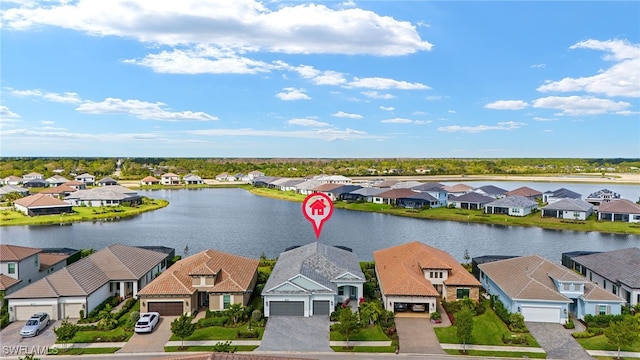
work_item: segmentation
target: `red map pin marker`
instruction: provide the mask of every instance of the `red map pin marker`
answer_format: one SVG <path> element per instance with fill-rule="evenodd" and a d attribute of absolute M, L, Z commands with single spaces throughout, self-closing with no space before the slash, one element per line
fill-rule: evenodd
<path fill-rule="evenodd" d="M 323 225 L 331 216 L 333 212 L 333 203 L 330 197 L 323 193 L 314 193 L 307 196 L 304 200 L 302 206 L 302 211 L 306 219 L 312 223 L 317 238 L 319 238 Z"/>

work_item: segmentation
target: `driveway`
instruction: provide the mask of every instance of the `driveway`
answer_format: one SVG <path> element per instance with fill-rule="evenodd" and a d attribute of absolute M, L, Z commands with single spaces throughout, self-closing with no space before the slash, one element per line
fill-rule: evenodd
<path fill-rule="evenodd" d="M 429 319 L 422 317 L 404 317 L 395 317 L 395 322 L 399 340 L 399 353 L 430 354 L 445 354 L 445 352 L 441 347 L 434 331 L 433 326 Z"/>
<path fill-rule="evenodd" d="M 329 318 L 326 316 L 306 317 L 294 316 L 273 316 L 268 318 L 265 330 L 258 351 L 285 351 L 308 352 L 329 352 L 333 351 L 329 345 Z"/>
<path fill-rule="evenodd" d="M 526 325 L 532 335 L 547 354 L 547 359 L 562 359 L 583 360 L 593 359 L 577 342 L 571 335 L 571 332 L 559 324 L 550 323 L 526 322 Z"/>
<path fill-rule="evenodd" d="M 53 329 L 57 321 L 51 320 L 49 325 L 38 335 L 39 336 L 23 338 L 18 334 L 27 321 L 17 321 L 10 324 L 0 332 L 0 342 L 2 345 L 2 352 L 0 353 L 0 357 L 7 356 L 23 356 L 28 353 L 33 353 L 42 355 L 47 353 L 47 349 L 55 343 L 56 337 Z"/>
<path fill-rule="evenodd" d="M 169 340 L 172 334 L 170 327 L 171 322 L 178 316 L 161 316 L 158 324 L 152 333 L 135 333 L 130 339 L 117 353 L 132 353 L 155 352 L 164 352 L 164 346 Z"/>

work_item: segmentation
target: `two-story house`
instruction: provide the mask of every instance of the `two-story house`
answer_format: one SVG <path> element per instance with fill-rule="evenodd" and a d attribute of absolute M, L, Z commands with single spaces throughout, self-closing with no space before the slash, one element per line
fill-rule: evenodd
<path fill-rule="evenodd" d="M 85 173 L 75 177 L 75 181 L 78 181 L 83 183 L 88 186 L 93 186 L 95 183 L 95 176 L 92 175 L 87 173 Z"/>
<path fill-rule="evenodd" d="M 66 266 L 66 260 L 69 255 L 63 255 L 43 253 L 41 249 L 14 245 L 2 244 L 0 247 L 0 291 L 10 294 L 40 279 L 45 276 Z"/>

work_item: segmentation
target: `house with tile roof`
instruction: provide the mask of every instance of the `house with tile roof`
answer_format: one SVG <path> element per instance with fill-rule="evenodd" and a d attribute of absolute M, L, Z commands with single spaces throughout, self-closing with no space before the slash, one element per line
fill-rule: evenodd
<path fill-rule="evenodd" d="M 357 190 L 352 191 L 351 194 L 352 195 L 358 200 L 366 202 L 373 202 L 374 195 L 375 196 L 383 192 L 387 191 L 389 190 L 385 188 L 369 187 L 364 187 Z"/>
<path fill-rule="evenodd" d="M 200 176 L 190 173 L 184 176 L 183 177 L 183 182 L 188 185 L 199 185 L 204 184 L 204 183 L 203 179 Z"/>
<path fill-rule="evenodd" d="M 47 312 L 53 321 L 67 317 L 72 318 L 78 318 L 82 309 L 86 315 L 111 296 L 133 297 L 137 298 L 138 291 L 143 288 L 155 278 L 157 274 L 165 270 L 167 254 L 150 250 L 119 244 L 113 244 L 73 263 L 7 296 L 9 303 L 9 310 L 10 321 L 19 321 L 28 319 L 32 314 L 39 312 Z"/>
<path fill-rule="evenodd" d="M 5 185 L 1 187 L 0 188 L 0 198 L 2 198 L 6 195 L 13 193 L 17 193 L 21 196 L 25 196 L 29 195 L 29 189 L 24 188 L 16 185 Z"/>
<path fill-rule="evenodd" d="M 624 299 L 628 305 L 634 306 L 640 303 L 640 248 L 635 247 L 611 251 L 589 254 L 573 257 L 573 269 L 577 271 L 596 284 L 605 290 Z"/>
<path fill-rule="evenodd" d="M 542 192 L 525 186 L 523 186 L 505 193 L 506 196 L 512 196 L 517 195 L 522 196 L 534 201 L 539 200 L 541 200 L 543 196 Z"/>
<path fill-rule="evenodd" d="M 598 208 L 598 220 L 603 221 L 613 221 L 633 223 L 640 223 L 640 205 L 636 204 L 629 200 L 625 199 L 618 199 L 603 203 Z"/>
<path fill-rule="evenodd" d="M 38 194 L 31 195 L 18 199 L 14 201 L 14 209 L 23 213 L 29 216 L 48 215 L 55 214 L 72 213 L 72 205 L 68 203 L 46 194 L 42 194 L 38 193 Z"/>
<path fill-rule="evenodd" d="M 537 255 L 526 256 L 480 264 L 480 280 L 485 290 L 492 296 L 501 301 L 510 313 L 521 313 L 526 321 L 566 324 L 570 314 L 581 320 L 588 314 L 594 315 L 603 314 L 620 314 L 624 300 L 617 296 L 606 291 L 587 279 L 571 270 Z"/>
<path fill-rule="evenodd" d="M 475 210 L 484 209 L 485 205 L 496 200 L 491 197 L 479 193 L 473 192 L 469 192 L 453 198 L 449 200 L 449 204 L 453 204 L 455 208 L 467 209 L 471 210 Z"/>
<path fill-rule="evenodd" d="M 42 252 L 43 249 L 4 244 L 0 245 L 0 290 L 6 294 L 11 294 L 19 289 L 36 281 L 47 275 L 63 268 L 69 255 L 65 254 L 55 254 Z"/>
<path fill-rule="evenodd" d="M 465 184 L 460 183 L 450 186 L 444 186 L 443 189 L 448 192 L 448 194 L 452 195 L 459 196 L 472 191 L 473 189 L 474 188 Z"/>
<path fill-rule="evenodd" d="M 431 203 L 429 207 L 440 207 L 448 205 L 448 197 L 449 193 L 444 188 L 444 184 L 429 182 L 431 183 L 420 183 L 420 185 L 415 186 L 411 187 L 411 190 L 416 191 L 420 193 L 424 193 L 428 194 L 437 200 L 437 203 Z"/>
<path fill-rule="evenodd" d="M 18 185 L 23 183 L 23 178 L 16 176 L 12 175 L 2 179 L 4 185 Z"/>
<path fill-rule="evenodd" d="M 541 209 L 541 217 L 550 217 L 571 220 L 586 220 L 593 212 L 593 205 L 581 199 L 565 198 L 554 201 Z"/>
<path fill-rule="evenodd" d="M 174 173 L 165 173 L 161 175 L 160 183 L 163 185 L 180 185 L 180 176 Z"/>
<path fill-rule="evenodd" d="M 156 185 L 160 184 L 160 180 L 152 176 L 148 176 L 142 179 L 141 178 L 140 184 L 143 185 Z"/>
<path fill-rule="evenodd" d="M 473 189 L 474 192 L 497 199 L 504 197 L 507 190 L 498 187 L 493 185 L 486 185 Z"/>
<path fill-rule="evenodd" d="M 64 184 L 48 188 L 38 193 L 43 194 L 45 194 L 62 200 L 63 199 L 70 194 L 74 192 L 79 191 L 78 190 L 69 186 L 65 184 Z"/>
<path fill-rule="evenodd" d="M 490 214 L 505 214 L 511 216 L 525 216 L 538 209 L 538 203 L 522 196 L 515 195 L 513 196 L 503 197 L 492 202 L 485 204 L 485 213 Z"/>
<path fill-rule="evenodd" d="M 558 200 L 566 198 L 577 199 L 581 199 L 582 195 L 580 194 L 565 188 L 561 188 L 556 190 L 544 192 L 542 200 L 545 203 L 551 203 Z"/>
<path fill-rule="evenodd" d="M 118 181 L 110 177 L 105 177 L 103 178 L 97 182 L 98 186 L 109 186 L 118 185 Z"/>
<path fill-rule="evenodd" d="M 361 270 L 357 256 L 350 251 L 318 242 L 315 242 L 288 250 L 281 253 L 267 282 L 262 293 L 264 305 L 264 317 L 285 315 L 292 316 L 329 316 L 334 310 L 337 304 L 344 303 L 348 298 L 358 304 L 359 299 L 364 296 L 363 288 L 366 280 Z"/>
<path fill-rule="evenodd" d="M 374 252 L 375 269 L 380 286 L 384 308 L 392 312 L 397 308 L 396 304 L 424 304 L 428 313 L 437 311 L 437 305 L 440 300 L 453 301 L 469 298 L 478 301 L 480 285 L 477 279 L 449 254 L 446 252 L 417 241 L 408 243 L 379 250 Z"/>
<path fill-rule="evenodd" d="M 51 177 L 47 178 L 46 180 L 49 184 L 50 187 L 53 187 L 61 185 L 69 181 L 69 180 L 61 176 L 56 174 Z"/>
<path fill-rule="evenodd" d="M 88 186 L 91 186 L 95 184 L 95 176 L 88 173 L 83 173 L 83 174 L 75 176 L 75 179 L 73 180 L 81 182 Z"/>
<path fill-rule="evenodd" d="M 141 312 L 156 311 L 163 315 L 174 315 L 189 314 L 196 310 L 206 309 L 215 311 L 228 309 L 231 304 L 248 305 L 257 280 L 259 260 L 253 259 L 209 249 L 183 259 L 177 262 L 164 272 L 138 293 L 141 303 Z"/>
<path fill-rule="evenodd" d="M 74 206 L 88 206 L 92 207 L 128 205 L 139 205 L 142 200 L 141 196 L 135 191 L 120 185 L 110 185 L 72 192 L 65 197 L 64 201 Z"/>
<path fill-rule="evenodd" d="M 70 181 L 65 183 L 65 185 L 66 185 L 73 188 L 77 190 L 83 190 L 87 188 L 86 184 L 80 181 L 72 180 Z"/>

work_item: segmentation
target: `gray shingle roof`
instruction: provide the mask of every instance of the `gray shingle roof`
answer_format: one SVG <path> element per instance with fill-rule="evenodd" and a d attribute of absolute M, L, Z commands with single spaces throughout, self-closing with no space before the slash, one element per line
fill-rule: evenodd
<path fill-rule="evenodd" d="M 369 187 L 365 187 L 351 192 L 353 194 L 355 194 L 363 196 L 374 196 L 387 191 L 389 190 L 386 188 Z"/>
<path fill-rule="evenodd" d="M 563 198 L 550 204 L 542 208 L 548 210 L 571 211 L 582 211 L 586 212 L 593 208 L 593 205 L 585 201 L 580 199 L 570 198 Z"/>
<path fill-rule="evenodd" d="M 572 198 L 577 199 L 581 198 L 581 194 L 579 194 L 568 189 L 564 188 L 562 188 L 552 191 L 547 191 L 543 193 L 546 194 L 552 197 L 557 198 Z"/>
<path fill-rule="evenodd" d="M 469 192 L 469 193 L 464 194 L 454 198 L 453 201 L 458 202 L 480 203 L 483 204 L 489 203 L 495 200 L 494 198 L 480 194 L 480 193 L 473 192 Z"/>
<path fill-rule="evenodd" d="M 623 249 L 581 256 L 575 257 L 573 260 L 578 263 L 612 281 L 619 281 L 631 287 L 640 289 L 640 248 L 636 247 Z"/>
<path fill-rule="evenodd" d="M 507 190 L 491 185 L 484 185 L 473 190 L 476 191 L 482 191 L 485 193 L 492 195 L 501 195 L 506 194 Z"/>
<path fill-rule="evenodd" d="M 490 203 L 486 204 L 486 206 L 504 207 L 513 208 L 525 208 L 537 205 L 537 203 L 525 197 L 521 196 L 513 195 L 515 196 L 508 196 L 494 201 Z"/>
<path fill-rule="evenodd" d="M 265 285 L 265 294 L 274 294 L 278 292 L 273 289 L 300 274 L 336 292 L 338 287 L 331 281 L 347 272 L 359 277 L 364 282 L 365 278 L 360 268 L 356 255 L 351 252 L 317 242 L 309 244 L 281 253 L 271 274 Z"/>

